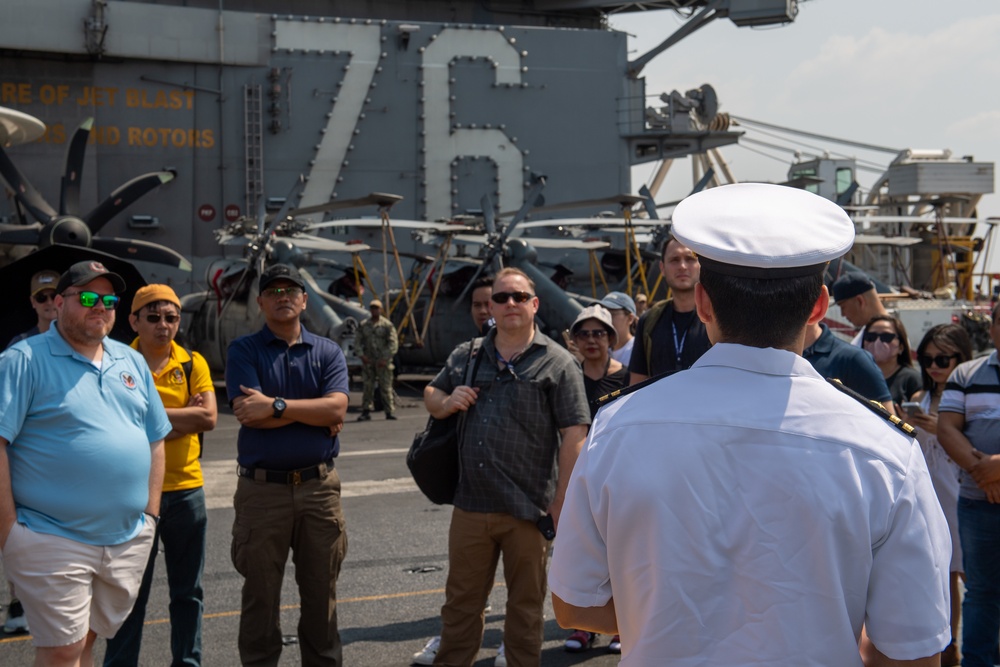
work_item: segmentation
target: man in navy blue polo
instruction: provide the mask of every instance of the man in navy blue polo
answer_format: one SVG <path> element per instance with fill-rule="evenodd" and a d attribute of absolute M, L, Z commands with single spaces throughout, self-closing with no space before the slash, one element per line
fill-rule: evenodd
<path fill-rule="evenodd" d="M 868 399 L 880 402 L 888 410 L 893 411 L 891 395 L 884 377 L 869 353 L 836 337 L 825 324 L 815 323 L 806 328 L 805 339 L 805 348 L 802 355 L 823 377 L 840 380 L 844 385 Z"/>
<path fill-rule="evenodd" d="M 238 643 L 242 665 L 278 665 L 282 647 L 279 604 L 285 563 L 291 549 L 302 607 L 298 633 L 303 665 L 326 665 L 340 667 L 343 663 L 336 611 L 336 583 L 348 544 L 340 501 L 340 481 L 333 464 L 340 448 L 337 436 L 348 407 L 348 372 L 343 351 L 329 339 L 309 333 L 298 321 L 307 301 L 302 278 L 295 268 L 277 263 L 261 273 L 257 301 L 266 323 L 259 332 L 238 338 L 229 345 L 225 380 L 233 411 L 241 425 L 238 440 L 238 485 L 234 500 L 235 518 L 231 556 L 236 570 L 245 577 Z"/>

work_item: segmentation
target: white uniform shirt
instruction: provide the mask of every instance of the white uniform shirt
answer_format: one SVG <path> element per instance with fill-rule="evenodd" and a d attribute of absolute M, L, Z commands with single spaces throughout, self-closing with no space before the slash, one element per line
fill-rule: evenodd
<path fill-rule="evenodd" d="M 611 350 L 610 357 L 621 363 L 627 368 L 630 362 L 633 347 L 636 340 L 634 336 L 623 346 L 616 350 Z"/>
<path fill-rule="evenodd" d="M 614 596 L 623 649 L 622 665 L 861 665 L 857 644 L 863 623 L 880 651 L 895 659 L 914 659 L 938 652 L 950 641 L 948 576 L 951 553 L 949 532 L 917 443 L 821 378 L 806 360 L 790 352 L 717 343 L 691 368 L 613 402 L 599 412 L 573 472 L 556 537 L 549 579 L 552 592 L 575 607 L 603 606 Z"/>

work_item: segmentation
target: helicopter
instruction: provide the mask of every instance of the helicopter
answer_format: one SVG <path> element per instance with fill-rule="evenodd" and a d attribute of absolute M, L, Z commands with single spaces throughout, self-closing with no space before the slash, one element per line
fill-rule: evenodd
<path fill-rule="evenodd" d="M 467 308 L 468 287 L 481 275 L 492 274 L 502 266 L 517 266 L 534 280 L 541 302 L 539 322 L 545 332 L 555 335 L 569 326 L 584 306 L 577 298 L 566 292 L 538 265 L 537 251 L 527 240 L 510 237 L 530 206 L 525 205 L 510 223 L 498 229 L 488 195 L 483 198 L 482 224 L 467 219 L 439 222 L 390 219 L 389 212 L 402 196 L 382 193 L 295 209 L 289 206 L 304 183 L 299 178 L 277 213 L 269 215 L 259 206 L 256 219 L 243 218 L 217 231 L 217 240 L 223 247 L 241 245 L 245 256 L 210 264 L 206 280 L 211 289 L 182 297 L 182 311 L 188 316 L 183 335 L 190 346 L 202 352 L 211 367 L 222 370 L 227 346 L 236 337 L 263 325 L 257 302 L 257 276 L 272 263 L 294 264 L 302 275 L 309 295 L 303 321 L 309 330 L 331 338 L 343 348 L 352 373 L 361 367 L 354 351 L 354 338 L 359 322 L 368 316 L 364 294 L 379 295 L 400 336 L 399 364 L 404 370 L 421 371 L 439 368 L 455 346 L 474 333 L 461 311 Z M 306 217 L 313 213 L 376 206 L 376 218 L 352 218 L 313 222 Z M 539 247 L 592 251 L 609 247 L 607 242 L 538 238 Z M 477 257 L 454 251 L 458 240 L 482 245 Z M 368 234 L 372 243 L 381 234 L 381 248 L 355 240 L 341 240 L 361 231 Z M 545 179 L 540 178 L 528 202 L 536 201 Z M 410 231 L 411 245 L 398 233 Z M 318 235 L 328 229 L 338 238 Z M 374 269 L 365 266 L 365 255 Z M 381 254 L 381 270 L 375 266 Z"/>

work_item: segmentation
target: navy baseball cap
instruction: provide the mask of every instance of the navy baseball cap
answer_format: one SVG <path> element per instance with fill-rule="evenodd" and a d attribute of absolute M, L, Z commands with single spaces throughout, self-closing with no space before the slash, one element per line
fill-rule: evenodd
<path fill-rule="evenodd" d="M 851 298 L 875 289 L 875 285 L 867 275 L 857 272 L 847 272 L 839 277 L 832 285 L 832 295 L 835 303 Z"/>

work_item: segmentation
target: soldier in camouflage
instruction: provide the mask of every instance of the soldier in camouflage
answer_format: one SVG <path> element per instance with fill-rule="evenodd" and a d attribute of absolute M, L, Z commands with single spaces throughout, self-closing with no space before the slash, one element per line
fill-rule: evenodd
<path fill-rule="evenodd" d="M 372 419 L 370 414 L 374 407 L 374 392 L 376 381 L 380 387 L 381 394 L 387 420 L 395 420 L 394 410 L 392 360 L 398 349 L 398 340 L 394 326 L 388 318 L 382 316 L 382 303 L 376 299 L 369 304 L 371 317 L 361 323 L 356 339 L 357 349 L 362 360 L 363 398 L 362 412 L 357 421 L 366 421 Z"/>

